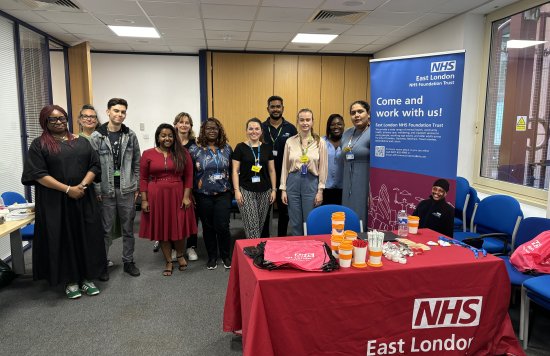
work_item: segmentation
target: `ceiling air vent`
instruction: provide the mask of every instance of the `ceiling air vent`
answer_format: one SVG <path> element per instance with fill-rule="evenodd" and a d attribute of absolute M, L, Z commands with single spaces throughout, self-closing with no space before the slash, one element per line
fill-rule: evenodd
<path fill-rule="evenodd" d="M 80 10 L 78 6 L 70 0 L 18 0 L 18 2 L 26 4 L 29 7 L 34 9 L 49 10 L 73 9 Z"/>
<path fill-rule="evenodd" d="M 367 14 L 367 12 L 349 11 L 323 10 L 320 10 L 309 22 L 316 23 L 325 23 L 348 24 L 354 24 L 358 22 L 361 18 Z"/>

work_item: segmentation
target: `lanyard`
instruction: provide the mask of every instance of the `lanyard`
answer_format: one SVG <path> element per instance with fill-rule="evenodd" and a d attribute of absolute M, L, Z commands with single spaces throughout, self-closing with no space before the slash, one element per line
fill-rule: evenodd
<path fill-rule="evenodd" d="M 216 172 L 218 175 L 219 171 L 219 151 L 220 153 L 219 147 L 216 151 L 216 152 L 215 156 L 213 152 L 209 147 L 208 150 L 214 161 L 216 165 Z"/>
<path fill-rule="evenodd" d="M 256 154 L 255 154 L 252 146 L 250 142 L 249 141 L 249 146 L 251 150 L 254 157 L 254 161 L 255 165 L 259 165 L 260 161 L 260 156 L 261 144 L 259 144 L 257 148 L 258 148 L 258 155 L 256 158 Z"/>
<path fill-rule="evenodd" d="M 353 144 L 352 145 L 352 141 L 355 135 L 356 129 L 354 129 L 352 136 L 351 136 L 349 141 L 347 145 L 348 151 L 351 151 L 355 145 L 361 137 L 366 130 L 366 127 L 357 138 Z"/>
<path fill-rule="evenodd" d="M 309 140 L 311 137 L 310 135 L 308 138 L 308 144 L 306 148 L 304 150 L 303 146 L 302 139 L 301 135 L 299 135 L 300 144 L 300 148 L 302 153 L 302 156 L 306 156 L 308 152 L 309 147 L 313 144 L 313 140 L 309 141 Z"/>
<path fill-rule="evenodd" d="M 275 142 L 276 142 L 280 135 L 282 130 L 283 125 L 281 122 L 281 126 L 280 126 L 276 136 L 275 139 L 273 137 L 271 131 L 271 125 L 268 124 L 268 130 L 270 137 L 272 141 L 273 146 L 275 146 Z"/>

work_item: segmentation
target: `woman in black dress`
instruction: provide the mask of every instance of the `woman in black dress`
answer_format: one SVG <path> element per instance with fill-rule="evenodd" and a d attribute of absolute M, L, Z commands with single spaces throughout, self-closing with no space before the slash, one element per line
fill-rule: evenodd
<path fill-rule="evenodd" d="M 95 295 L 100 292 L 91 280 L 98 277 L 107 263 L 103 239 L 101 219 L 92 184 L 96 178 L 100 176 L 101 169 L 98 157 L 87 139 L 73 135 L 67 129 L 67 112 L 57 105 L 48 105 L 41 110 L 39 121 L 43 131 L 40 137 L 36 138 L 31 144 L 25 164 L 22 179 L 23 185 L 34 185 L 36 201 L 35 236 L 33 243 L 33 276 L 35 280 L 46 279 L 52 287 L 64 283 L 67 297 L 73 299 L 80 297 L 82 292 L 88 295 Z"/>

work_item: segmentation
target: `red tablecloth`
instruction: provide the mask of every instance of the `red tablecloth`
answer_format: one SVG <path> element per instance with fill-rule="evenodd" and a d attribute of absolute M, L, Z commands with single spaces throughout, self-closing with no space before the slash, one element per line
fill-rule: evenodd
<path fill-rule="evenodd" d="M 495 355 L 502 354 L 525 355 L 515 336 L 508 314 L 510 283 L 503 261 L 491 255 L 476 259 L 470 250 L 458 246 L 444 247 L 436 246 L 424 254 L 411 257 L 405 265 L 395 263 L 383 258 L 384 267 L 363 269 L 347 268 L 330 273 L 289 270 L 266 271 L 256 268 L 242 250 L 246 246 L 257 245 L 261 240 L 240 240 L 236 242 L 225 304 L 223 329 L 228 332 L 242 330 L 244 355 L 256 356 L 271 355 L 428 355 Z M 436 241 L 439 234 L 423 229 L 418 235 L 410 238 L 418 242 Z M 288 237 L 287 239 L 319 239 L 329 242 L 329 236 Z"/>

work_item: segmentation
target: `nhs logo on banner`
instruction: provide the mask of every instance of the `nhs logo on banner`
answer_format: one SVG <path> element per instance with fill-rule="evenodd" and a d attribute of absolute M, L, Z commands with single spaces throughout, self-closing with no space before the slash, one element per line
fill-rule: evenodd
<path fill-rule="evenodd" d="M 470 327 L 479 325 L 479 321 L 481 313 L 483 296 L 470 296 L 468 297 L 429 298 L 421 299 L 415 299 L 412 321 L 412 329 L 423 329 L 449 327 Z"/>
<path fill-rule="evenodd" d="M 455 71 L 456 67 L 456 60 L 451 60 L 449 61 L 431 62 L 430 69 L 431 72 L 444 72 Z"/>

